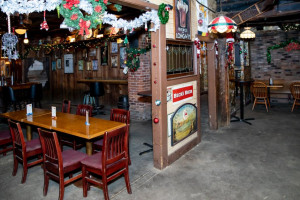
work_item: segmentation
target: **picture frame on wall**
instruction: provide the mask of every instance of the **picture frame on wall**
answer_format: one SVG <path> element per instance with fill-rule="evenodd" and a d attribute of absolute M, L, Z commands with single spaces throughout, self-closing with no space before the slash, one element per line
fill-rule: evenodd
<path fill-rule="evenodd" d="M 56 71 L 56 61 L 52 61 L 52 71 Z"/>
<path fill-rule="evenodd" d="M 94 71 L 98 70 L 98 60 L 92 60 L 92 68 Z"/>
<path fill-rule="evenodd" d="M 57 65 L 57 69 L 61 69 L 61 59 L 57 59 L 57 63 L 56 61 Z"/>
<path fill-rule="evenodd" d="M 97 53 L 96 48 L 91 48 L 89 51 L 89 57 L 96 57 L 96 51 Z"/>
<path fill-rule="evenodd" d="M 87 63 L 86 61 L 86 65 L 87 69 L 86 67 L 87 71 L 91 71 L 92 69 L 92 63 L 93 62 L 89 61 Z"/>
<path fill-rule="evenodd" d="M 190 14 L 191 16 L 190 7 L 190 1 L 188 0 L 174 0 L 175 16 L 175 38 L 178 39 L 190 40 L 191 38 L 191 19 Z"/>
<path fill-rule="evenodd" d="M 125 63 L 127 55 L 126 52 L 126 47 L 120 47 L 120 68 L 122 68 L 122 69 L 126 67 L 126 63 Z"/>
<path fill-rule="evenodd" d="M 79 71 L 83 71 L 84 67 L 84 61 L 83 60 L 79 60 L 78 63 L 78 69 Z"/>
<path fill-rule="evenodd" d="M 118 67 L 118 56 L 116 55 L 112 55 L 111 58 L 111 67 L 114 68 Z"/>
<path fill-rule="evenodd" d="M 74 73 L 73 58 L 73 54 L 65 54 L 64 57 L 64 72 L 67 73 Z"/>
<path fill-rule="evenodd" d="M 101 54 L 101 65 L 103 66 L 108 65 L 108 47 L 107 46 L 103 46 L 100 48 Z"/>
<path fill-rule="evenodd" d="M 118 43 L 116 42 L 111 42 L 111 53 L 118 53 Z"/>

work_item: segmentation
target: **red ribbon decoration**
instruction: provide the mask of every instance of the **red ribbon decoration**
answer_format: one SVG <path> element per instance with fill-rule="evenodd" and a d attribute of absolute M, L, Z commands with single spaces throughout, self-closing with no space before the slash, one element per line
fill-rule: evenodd
<path fill-rule="evenodd" d="M 89 34 L 89 30 L 88 30 L 91 24 L 90 20 L 86 21 L 85 21 L 82 19 L 80 19 L 79 24 L 80 28 L 79 35 L 80 35 L 84 36 L 84 32 L 85 32 L 87 36 Z"/>

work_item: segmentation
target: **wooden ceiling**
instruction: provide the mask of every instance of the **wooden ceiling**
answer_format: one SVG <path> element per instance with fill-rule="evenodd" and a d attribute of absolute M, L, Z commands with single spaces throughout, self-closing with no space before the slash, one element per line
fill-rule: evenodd
<path fill-rule="evenodd" d="M 254 17 L 239 26 L 248 26 L 260 28 L 264 26 L 278 26 L 290 24 L 300 23 L 300 0 L 247 0 L 217 0 L 217 10 L 218 12 L 222 11 L 227 13 L 226 15 L 230 17 L 234 16 L 240 12 L 248 8 L 252 5 L 256 3 L 260 2 L 262 6 L 261 7 L 264 12 L 258 16 Z"/>

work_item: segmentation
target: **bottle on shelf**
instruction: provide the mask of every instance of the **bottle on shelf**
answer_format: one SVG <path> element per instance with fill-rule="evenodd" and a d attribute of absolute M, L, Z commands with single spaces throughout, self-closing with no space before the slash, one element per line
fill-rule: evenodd
<path fill-rule="evenodd" d="M 270 76 L 269 83 L 271 85 L 273 85 L 273 81 L 271 77 Z"/>

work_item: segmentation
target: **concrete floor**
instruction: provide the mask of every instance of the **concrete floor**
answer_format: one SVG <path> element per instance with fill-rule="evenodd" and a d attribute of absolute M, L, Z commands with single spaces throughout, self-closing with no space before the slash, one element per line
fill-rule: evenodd
<path fill-rule="evenodd" d="M 129 195 L 126 190 L 124 179 L 120 178 L 108 185 L 110 199 L 123 200 L 132 199 L 141 200 L 145 199 L 150 200 L 183 200 L 187 199 L 216 200 L 259 200 L 296 200 L 300 198 L 300 107 L 292 113 L 290 111 L 291 105 L 281 105 L 277 104 L 267 113 L 263 106 L 257 106 L 253 112 L 250 105 L 245 108 L 245 117 L 255 117 L 252 126 L 241 122 L 231 123 L 229 127 L 221 128 L 217 131 L 212 131 L 207 128 L 207 106 L 202 107 L 202 142 L 170 166 L 161 171 L 154 168 L 152 161 L 152 152 L 139 156 L 139 152 L 148 149 L 141 143 L 146 142 L 151 143 L 152 139 L 151 121 L 132 121 L 130 129 L 130 149 L 132 164 L 130 168 L 130 180 L 133 194 Z M 40 165 L 29 169 L 26 184 L 21 184 L 22 169 L 20 165 L 16 177 L 11 176 L 13 163 L 11 151 L 7 156 L 0 156 L 0 199 L 26 199 L 35 200 L 58 199 L 58 186 L 56 182 L 50 181 L 48 195 L 43 198 L 43 172 Z M 64 200 L 82 199 L 82 189 L 70 184 L 65 189 Z M 92 187 L 86 200 L 99 199 L 104 199 L 102 190 Z M 96 117 L 108 118 L 108 115 L 100 115 Z M 6 126 L 2 124 L 2 129 Z"/>

